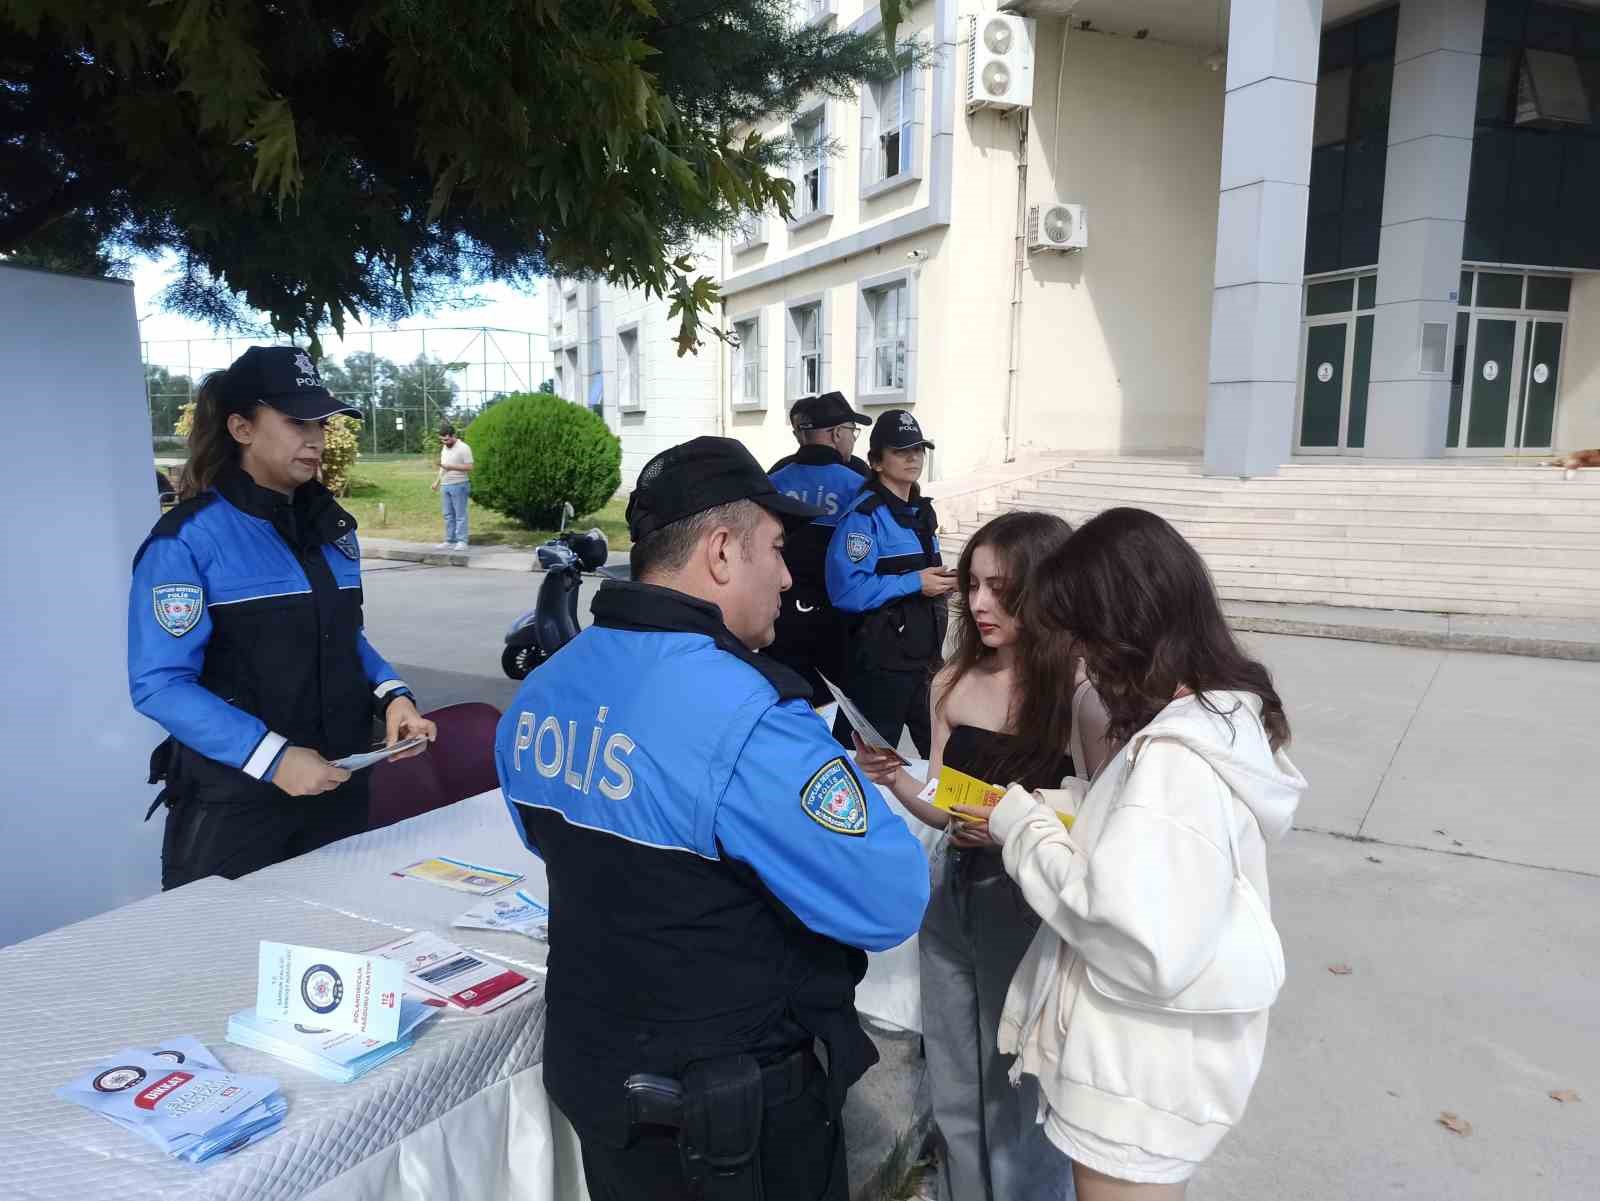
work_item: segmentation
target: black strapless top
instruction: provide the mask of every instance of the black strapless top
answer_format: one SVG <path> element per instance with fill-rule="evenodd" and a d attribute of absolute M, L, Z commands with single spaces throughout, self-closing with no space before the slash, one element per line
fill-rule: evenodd
<path fill-rule="evenodd" d="M 969 775 L 1002 788 L 1013 782 L 1020 783 L 1025 789 L 1057 788 L 1064 776 L 1073 774 L 1074 766 L 1070 755 L 1063 755 L 1049 774 L 1038 774 L 1022 780 L 1001 779 L 1005 763 L 1013 751 L 1017 736 L 959 724 L 952 728 L 944 749 L 943 763 Z"/>

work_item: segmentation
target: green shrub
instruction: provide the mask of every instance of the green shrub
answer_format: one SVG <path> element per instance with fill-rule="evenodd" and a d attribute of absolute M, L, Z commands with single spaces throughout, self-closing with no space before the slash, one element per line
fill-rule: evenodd
<path fill-rule="evenodd" d="M 531 528 L 551 528 L 559 523 L 562 502 L 570 502 L 577 516 L 592 513 L 608 502 L 620 486 L 621 441 L 607 429 L 602 419 L 587 409 L 543 392 L 512 395 L 484 410 L 461 434 L 473 451 L 475 466 L 471 479 L 473 499 Z"/>

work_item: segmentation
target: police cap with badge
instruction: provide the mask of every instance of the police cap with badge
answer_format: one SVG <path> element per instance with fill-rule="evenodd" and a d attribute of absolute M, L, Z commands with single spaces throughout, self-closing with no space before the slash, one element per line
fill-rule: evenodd
<path fill-rule="evenodd" d="M 872 419 L 852 409 L 841 392 L 831 391 L 815 396 L 804 397 L 796 401 L 790 412 L 790 418 L 793 428 L 800 431 L 830 429 L 844 424 L 871 425 Z"/>
<path fill-rule="evenodd" d="M 646 464 L 629 499 L 626 514 L 630 537 L 635 543 L 673 523 L 718 506 L 741 500 L 754 502 L 783 520 L 809 520 L 822 514 L 819 508 L 778 491 L 749 450 L 741 442 L 727 437 L 702 436 L 663 451 Z"/>
<path fill-rule="evenodd" d="M 934 443 L 925 437 L 916 417 L 909 410 L 901 408 L 891 408 L 880 414 L 871 432 L 869 444 L 871 451 L 877 452 L 887 449 L 907 450 L 921 447 L 931 450 L 935 448 Z"/>
<path fill-rule="evenodd" d="M 226 413 L 245 413 L 258 402 L 267 404 L 295 420 L 319 421 L 340 413 L 360 418 L 361 410 L 334 397 L 324 384 L 317 368 L 307 352 L 294 346 L 252 346 L 236 359 L 224 373 L 220 393 Z"/>

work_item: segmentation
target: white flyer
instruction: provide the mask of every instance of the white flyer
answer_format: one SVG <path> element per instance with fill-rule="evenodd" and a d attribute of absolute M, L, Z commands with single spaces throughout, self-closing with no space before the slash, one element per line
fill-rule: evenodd
<path fill-rule="evenodd" d="M 534 989 L 536 983 L 522 974 L 479 956 L 426 931 L 420 931 L 373 950 L 373 954 L 394 960 L 405 968 L 407 982 L 416 990 L 446 1000 L 452 1008 L 477 1013 L 488 1013 Z"/>
<path fill-rule="evenodd" d="M 818 673 L 836 701 L 839 711 L 869 749 L 876 749 L 890 752 L 904 766 L 910 762 L 877 730 L 851 700 L 831 681 Z"/>
<path fill-rule="evenodd" d="M 262 1019 L 300 1023 L 332 1031 L 344 1031 L 390 1043 L 398 1037 L 404 978 L 403 966 L 381 957 L 264 941 L 260 942 L 256 1012 Z"/>
<path fill-rule="evenodd" d="M 392 746 L 382 747 L 369 752 L 354 754 L 331 762 L 332 766 L 353 772 L 358 771 L 391 757 L 426 743 L 427 739 L 421 735 L 395 742 Z"/>
<path fill-rule="evenodd" d="M 513 931 L 541 941 L 548 941 L 548 908 L 524 890 L 519 889 L 507 897 L 498 897 L 487 899 L 465 912 L 452 923 L 454 927 Z"/>

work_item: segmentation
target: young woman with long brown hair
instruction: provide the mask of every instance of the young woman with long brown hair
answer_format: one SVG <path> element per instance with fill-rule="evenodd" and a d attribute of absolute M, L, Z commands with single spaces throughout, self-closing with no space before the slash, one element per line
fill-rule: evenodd
<path fill-rule="evenodd" d="M 946 1147 L 941 1162 L 942 1195 L 966 1201 L 1060 1199 L 1070 1187 L 1065 1163 L 1043 1140 L 1034 1120 L 1038 1103 L 1032 1086 L 1013 1089 L 995 1042 L 1007 985 L 1040 923 L 1008 878 L 981 821 L 966 824 L 917 798 L 924 785 L 889 756 L 866 750 L 857 743 L 858 764 L 925 823 L 948 830 L 933 855 L 934 889 L 920 934 L 923 1026 L 934 1114 Z M 1075 672 L 1070 649 L 1057 639 L 1043 639 L 1021 619 L 1042 560 L 1066 541 L 1071 529 L 1060 517 L 1038 512 L 1013 512 L 994 519 L 975 533 L 959 557 L 955 650 L 932 684 L 929 781 L 949 767 L 999 786 L 1016 779 L 1032 787 L 1054 787 L 1076 771 L 1091 775 L 1109 754 L 1090 689 L 1071 687 Z"/>
<path fill-rule="evenodd" d="M 1004 867 L 1048 928 L 1031 946 L 1007 995 L 999 1047 L 1019 1056 L 1012 1074 L 1036 1077 L 1044 1098 L 1044 1133 L 1073 1163 L 1079 1201 L 1164 1201 L 1182 1197 L 1187 1180 L 1241 1115 L 1262 1061 L 1269 1007 L 1282 981 L 1282 952 L 1268 912 L 1266 842 L 1287 830 L 1306 782 L 1284 754 L 1291 729 L 1268 670 L 1236 644 L 1202 559 L 1166 521 L 1143 510 L 1119 508 L 1089 520 L 1045 561 L 1026 616 L 1042 644 L 1081 656 L 1108 714 L 1110 735 L 1126 744 L 1079 802 L 1069 831 L 1046 799 L 1014 786 L 989 814 L 988 830 L 1003 849 Z"/>

